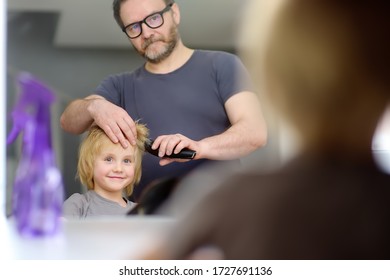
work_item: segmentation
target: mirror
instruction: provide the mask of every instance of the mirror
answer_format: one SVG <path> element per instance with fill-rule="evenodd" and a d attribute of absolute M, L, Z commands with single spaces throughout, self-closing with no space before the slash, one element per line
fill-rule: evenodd
<path fill-rule="evenodd" d="M 111 74 L 132 70 L 143 63 L 143 59 L 133 51 L 126 37 L 119 29 L 112 16 L 110 0 L 84 0 L 79 2 L 54 0 L 46 1 L 12 0 L 7 2 L 7 12 L 3 0 L 1 4 L 2 15 L 7 13 L 7 20 L 2 16 L 1 36 L 5 37 L 5 24 L 7 33 L 6 47 L 7 51 L 7 66 L 2 43 L 1 55 L 2 67 L 1 94 L 0 111 L 5 117 L 5 111 L 9 111 L 15 102 L 18 93 L 15 83 L 15 77 L 21 71 L 28 71 L 44 82 L 56 92 L 57 100 L 52 109 L 52 120 L 53 144 L 56 151 L 58 164 L 62 171 L 67 197 L 76 192 L 80 192 L 84 189 L 75 178 L 77 161 L 77 156 L 80 137 L 64 133 L 59 126 L 59 118 L 65 107 L 71 100 L 89 95 L 103 78 Z M 216 49 L 235 52 L 235 31 L 239 18 L 239 10 L 244 5 L 242 0 L 203 0 L 193 1 L 177 0 L 182 15 L 180 28 L 183 40 L 190 48 Z M 10 216 L 11 196 L 13 179 L 19 153 L 20 143 L 16 142 L 5 150 L 5 143 L 1 144 L 0 153 L 1 187 L 6 186 L 6 190 L 0 191 L 0 202 L 6 205 L 6 213 Z M 269 165 L 279 154 L 278 140 L 268 144 L 267 149 L 251 156 L 249 161 L 264 162 L 264 166 Z M 9 132 L 11 123 L 3 117 L 1 121 L 0 137 L 2 142 L 5 140 L 5 132 Z M 390 149 L 389 146 L 385 157 L 389 159 Z M 383 134 L 390 130 L 387 125 Z M 5 164 L 8 170 L 5 174 Z M 199 14 L 203 16 L 199 21 Z"/>

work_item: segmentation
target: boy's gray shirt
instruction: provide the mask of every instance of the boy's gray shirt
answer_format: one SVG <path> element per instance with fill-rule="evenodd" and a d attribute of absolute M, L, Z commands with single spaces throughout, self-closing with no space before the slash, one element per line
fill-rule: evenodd
<path fill-rule="evenodd" d="M 101 196 L 94 191 L 89 189 L 85 194 L 81 194 L 77 193 L 73 194 L 64 202 L 63 207 L 63 213 L 64 217 L 83 218 L 98 216 L 103 216 L 124 215 L 132 209 L 136 204 L 124 198 L 123 199 L 127 202 L 127 206 L 125 207 L 120 206 L 118 203 L 107 199 Z"/>

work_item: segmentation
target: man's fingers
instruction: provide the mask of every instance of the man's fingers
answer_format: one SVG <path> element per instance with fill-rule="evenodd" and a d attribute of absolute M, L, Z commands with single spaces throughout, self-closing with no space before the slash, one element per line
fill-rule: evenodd
<path fill-rule="evenodd" d="M 159 164 L 160 166 L 164 166 L 169 164 L 173 162 L 174 162 L 174 160 L 169 158 L 163 158 L 159 161 Z"/>
<path fill-rule="evenodd" d="M 122 148 L 127 148 L 129 143 L 127 139 L 125 137 L 122 131 L 119 127 L 120 126 L 112 124 L 113 127 L 109 126 L 110 125 L 104 126 L 104 128 L 103 129 L 107 135 L 111 140 L 114 143 L 118 143 L 118 142 L 124 147 Z"/>
<path fill-rule="evenodd" d="M 99 125 L 106 133 L 113 143 L 117 143 L 120 142 L 123 147 L 127 148 L 129 141 L 131 145 L 136 145 L 136 139 L 137 135 L 136 126 L 132 119 L 124 109 L 102 98 L 96 98 L 93 118 L 97 125 Z"/>
<path fill-rule="evenodd" d="M 159 146 L 159 157 L 163 157 L 166 153 L 167 155 L 166 147 L 167 143 L 166 141 L 162 141 Z"/>
<path fill-rule="evenodd" d="M 123 148 L 127 148 L 128 146 L 129 141 L 126 138 L 123 133 L 121 129 L 117 126 L 114 131 L 115 134 L 119 141 L 123 147 Z"/>
<path fill-rule="evenodd" d="M 188 141 L 185 141 L 183 140 L 179 142 L 174 148 L 174 149 L 173 153 L 177 154 L 183 149 L 187 147 L 188 147 L 189 144 Z"/>
<path fill-rule="evenodd" d="M 159 157 L 164 157 L 164 155 L 168 155 L 177 154 L 183 149 L 189 146 L 190 142 L 188 138 L 180 134 L 175 134 L 173 135 L 163 135 L 156 138 L 152 147 L 154 149 L 158 149 L 159 151 Z"/>
<path fill-rule="evenodd" d="M 159 165 L 162 166 L 164 166 L 169 164 L 173 162 L 186 162 L 191 160 L 183 159 L 177 159 L 167 158 L 163 158 L 159 161 Z"/>
<path fill-rule="evenodd" d="M 105 132 L 110 139 L 113 143 L 118 143 L 119 141 L 119 139 L 118 138 L 109 125 L 108 125 L 101 127 Z"/>
<path fill-rule="evenodd" d="M 121 134 L 123 134 L 132 145 L 136 145 L 137 134 L 136 127 L 135 123 L 130 119 L 122 119 L 122 121 L 118 123 L 120 129 Z"/>

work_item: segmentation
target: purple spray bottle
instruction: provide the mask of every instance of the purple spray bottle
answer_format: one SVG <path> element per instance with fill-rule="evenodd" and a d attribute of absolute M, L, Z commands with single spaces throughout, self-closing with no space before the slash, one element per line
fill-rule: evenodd
<path fill-rule="evenodd" d="M 13 189 L 12 206 L 13 216 L 19 233 L 25 236 L 42 236 L 53 235 L 59 231 L 60 227 L 60 218 L 62 214 L 62 206 L 64 193 L 62 178 L 61 174 L 55 163 L 55 155 L 52 148 L 51 137 L 50 106 L 55 100 L 55 96 L 46 86 L 31 75 L 27 73 L 21 73 L 18 77 L 18 83 L 20 87 L 20 94 L 19 99 L 12 112 L 13 128 L 7 139 L 7 144 L 12 143 L 22 131 L 23 137 L 21 155 L 16 172 Z"/>

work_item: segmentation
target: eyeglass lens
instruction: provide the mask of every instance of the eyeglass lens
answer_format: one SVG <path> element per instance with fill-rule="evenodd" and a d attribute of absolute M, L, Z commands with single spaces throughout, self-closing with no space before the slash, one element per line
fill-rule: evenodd
<path fill-rule="evenodd" d="M 160 27 L 163 23 L 163 19 L 161 15 L 157 13 L 152 15 L 151 15 L 148 17 L 143 21 L 149 28 L 153 28 L 154 29 Z M 136 37 L 140 35 L 142 31 L 141 23 L 136 23 L 134 24 L 129 26 L 126 30 L 126 31 L 130 38 L 131 37 Z"/>

